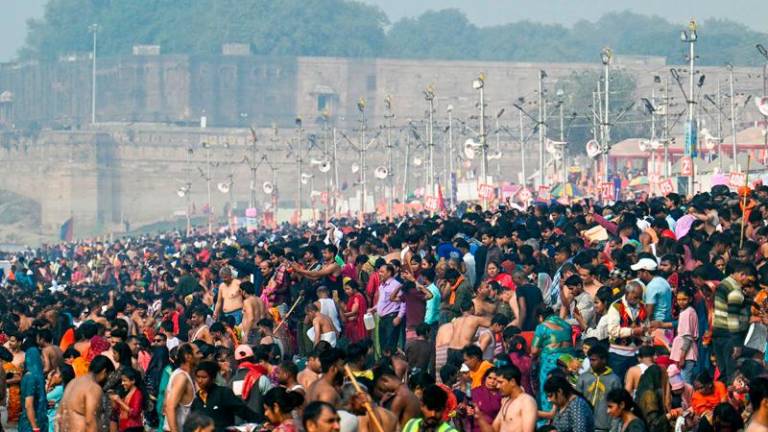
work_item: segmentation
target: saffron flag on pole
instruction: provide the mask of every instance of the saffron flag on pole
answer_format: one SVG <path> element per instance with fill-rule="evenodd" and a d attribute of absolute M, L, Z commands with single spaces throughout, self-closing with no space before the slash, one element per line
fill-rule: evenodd
<path fill-rule="evenodd" d="M 64 222 L 60 228 L 60 240 L 69 242 L 73 241 L 73 234 L 74 222 L 73 217 L 71 217 Z"/>

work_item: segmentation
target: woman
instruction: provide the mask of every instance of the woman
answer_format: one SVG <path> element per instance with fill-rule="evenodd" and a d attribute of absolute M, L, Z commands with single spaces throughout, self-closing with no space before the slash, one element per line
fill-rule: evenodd
<path fill-rule="evenodd" d="M 547 399 L 555 408 L 555 415 L 552 424 L 559 432 L 594 432 L 594 419 L 592 409 L 589 403 L 582 395 L 577 392 L 566 378 L 558 375 L 550 378 L 544 385 L 543 389 Z"/>
<path fill-rule="evenodd" d="M 21 384 L 20 395 L 22 403 L 18 427 L 18 432 L 36 432 L 48 430 L 48 420 L 47 413 L 48 407 L 41 355 L 39 349 L 34 347 L 27 349 L 25 356 L 25 372 L 21 380 Z"/>
<path fill-rule="evenodd" d="M 157 430 L 159 432 L 163 432 L 163 428 L 165 417 L 163 408 L 167 389 L 170 378 L 174 369 L 168 358 L 167 363 L 161 370 L 160 375 L 159 373 L 160 379 L 158 386 L 156 387 L 157 397 L 155 407 L 159 423 Z M 178 347 L 174 347 L 167 356 L 176 356 Z"/>
<path fill-rule="evenodd" d="M 264 396 L 262 401 L 265 415 L 271 426 L 272 432 L 295 432 L 299 429 L 293 420 L 292 412 L 304 404 L 304 398 L 300 393 L 289 391 L 281 387 L 276 387 L 269 390 Z"/>
<path fill-rule="evenodd" d="M 143 415 L 146 399 L 143 391 L 139 386 L 141 377 L 135 369 L 125 369 L 121 375 L 122 385 L 123 390 L 120 395 L 115 394 L 109 395 L 118 412 L 118 432 L 144 432 L 143 421 Z"/>
<path fill-rule="evenodd" d="M 537 312 L 540 324 L 538 324 L 535 330 L 531 350 L 532 357 L 540 356 L 539 369 L 539 402 L 541 411 L 550 411 L 551 405 L 547 397 L 545 396 L 544 387 L 550 372 L 557 367 L 557 360 L 562 354 L 573 354 L 572 341 L 572 327 L 560 317 L 553 312 L 551 308 L 546 307 L 538 310 Z"/>
<path fill-rule="evenodd" d="M 368 335 L 364 325 L 364 316 L 367 310 L 367 303 L 364 295 L 360 292 L 358 283 L 353 280 L 346 279 L 343 288 L 347 297 L 347 301 L 343 309 L 342 315 L 346 324 L 344 327 L 344 334 L 351 344 L 367 338 Z"/>
<path fill-rule="evenodd" d="M 47 412 L 49 432 L 54 432 L 55 426 L 55 418 L 59 403 L 63 395 L 65 384 L 61 371 L 58 368 L 51 371 L 48 375 L 46 386 L 46 397 L 48 401 L 49 407 Z"/>
<path fill-rule="evenodd" d="M 148 400 L 147 419 L 147 423 L 154 428 L 158 425 L 158 413 L 154 408 L 158 406 L 158 396 L 161 388 L 160 383 L 162 379 L 164 370 L 170 363 L 169 352 L 161 337 L 155 335 L 154 342 L 164 344 L 159 346 L 155 345 L 151 353 L 151 359 L 146 371 L 144 378 L 144 386 L 146 390 Z"/>
<path fill-rule="evenodd" d="M 669 414 L 671 406 L 671 398 L 667 374 L 662 368 L 655 364 L 648 367 L 639 379 L 635 400 L 646 422 L 647 428 L 649 432 L 667 432 L 671 430 L 670 420 Z"/>
<path fill-rule="evenodd" d="M 483 385 L 471 390 L 471 399 L 477 409 L 485 418 L 488 424 L 492 424 L 500 409 L 502 396 L 499 391 L 496 372 L 496 368 L 489 368 L 485 373 L 483 377 Z M 472 426 L 471 430 L 475 432 L 481 431 L 479 422 L 471 422 Z"/>
<path fill-rule="evenodd" d="M 588 328 L 584 335 L 584 339 L 593 337 L 601 341 L 608 341 L 608 326 L 607 313 L 608 309 L 613 302 L 613 291 L 610 287 L 604 286 L 599 288 L 594 298 L 595 321 L 597 324 L 593 327 Z M 580 315 L 576 318 L 579 319 Z"/>
<path fill-rule="evenodd" d="M 647 432 L 640 409 L 634 402 L 630 394 L 624 388 L 617 388 L 610 391 L 606 394 L 607 408 L 608 415 L 620 421 L 614 426 L 613 432 Z"/>
<path fill-rule="evenodd" d="M 519 335 L 514 335 L 509 342 L 509 361 L 520 370 L 521 376 L 520 386 L 525 390 L 525 392 L 531 395 L 535 394 L 532 381 L 533 362 L 528 352 L 526 339 Z"/>
<path fill-rule="evenodd" d="M 486 269 L 487 278 L 484 282 L 489 283 L 494 281 L 499 283 L 504 289 L 512 290 L 515 291 L 516 287 L 511 276 L 501 271 L 501 267 L 499 263 L 494 261 L 492 261 L 487 264 Z"/>

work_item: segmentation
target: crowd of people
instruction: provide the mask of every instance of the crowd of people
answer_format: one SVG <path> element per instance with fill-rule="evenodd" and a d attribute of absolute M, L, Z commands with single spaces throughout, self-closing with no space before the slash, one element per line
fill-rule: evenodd
<path fill-rule="evenodd" d="M 734 192 L 719 186 L 689 198 L 673 194 L 641 200 L 598 203 L 585 199 L 569 204 L 535 202 L 526 208 L 509 203 L 489 209 L 463 204 L 451 212 L 413 215 L 393 221 L 370 220 L 364 225 L 343 218 L 321 227 L 282 225 L 278 229 L 182 233 L 57 244 L 6 256 L 12 265 L 3 274 L 0 301 L 0 400 L 3 406 L 2 427 L 22 432 L 57 431 L 161 432 L 240 431 L 509 432 L 555 431 L 564 432 L 768 431 L 768 372 L 766 368 L 766 325 L 768 321 L 768 186 Z"/>

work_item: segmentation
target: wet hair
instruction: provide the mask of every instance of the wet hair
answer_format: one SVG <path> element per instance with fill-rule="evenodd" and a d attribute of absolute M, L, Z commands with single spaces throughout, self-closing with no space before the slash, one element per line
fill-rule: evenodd
<path fill-rule="evenodd" d="M 510 365 L 503 366 L 495 370 L 497 376 L 502 377 L 507 380 L 514 380 L 517 385 L 520 386 L 522 376 L 521 372 L 518 367 L 513 364 L 508 364 Z"/>
<path fill-rule="evenodd" d="M 606 401 L 612 403 L 619 405 L 623 404 L 624 410 L 630 411 L 636 416 L 642 420 L 644 418 L 642 412 L 636 404 L 631 395 L 623 388 L 615 388 L 606 393 Z"/>
<path fill-rule="evenodd" d="M 206 415 L 196 411 L 192 411 L 187 417 L 182 428 L 182 432 L 193 432 L 209 427 L 214 426 L 214 422 L 211 418 Z"/>
<path fill-rule="evenodd" d="M 459 368 L 452 364 L 446 364 L 442 366 L 439 372 L 440 376 L 442 382 L 446 384 L 451 384 L 455 381 L 458 375 Z"/>
<path fill-rule="evenodd" d="M 292 391 L 288 391 L 284 388 L 280 387 L 275 387 L 271 389 L 263 396 L 262 403 L 265 407 L 271 408 L 275 405 L 277 405 L 282 413 L 286 414 L 301 406 L 304 402 L 304 396 L 297 392 Z"/>
<path fill-rule="evenodd" d="M 307 425 L 309 421 L 316 422 L 322 414 L 323 410 L 330 410 L 334 414 L 338 413 L 337 412 L 336 408 L 332 405 L 326 402 L 320 401 L 314 401 L 309 403 L 306 407 L 304 407 L 302 418 L 302 424 L 305 430 L 308 429 Z"/>
<path fill-rule="evenodd" d="M 294 362 L 290 360 L 283 360 L 279 365 L 280 369 L 284 371 L 295 378 L 297 376 L 298 372 L 298 368 Z"/>
<path fill-rule="evenodd" d="M 105 356 L 101 355 L 97 355 L 91 362 L 88 369 L 89 373 L 97 374 L 103 371 L 108 375 L 112 373 L 115 369 L 114 365 L 110 359 Z"/>
<path fill-rule="evenodd" d="M 321 364 L 321 370 L 324 374 L 328 372 L 332 366 L 333 366 L 340 360 L 345 360 L 345 354 L 342 350 L 335 348 L 330 349 L 320 353 L 319 357 Z"/>
<path fill-rule="evenodd" d="M 427 409 L 438 412 L 442 412 L 445 408 L 447 403 L 448 397 L 447 393 L 440 387 L 434 384 L 426 387 L 423 391 L 422 403 L 424 404 Z"/>
<path fill-rule="evenodd" d="M 423 389 L 430 385 L 435 384 L 435 380 L 433 376 L 426 372 L 422 371 L 411 375 L 408 380 L 408 386 L 412 391 L 419 388 Z"/>
<path fill-rule="evenodd" d="M 211 379 L 215 379 L 216 375 L 219 373 L 220 368 L 217 362 L 208 360 L 205 360 L 200 362 L 197 366 L 195 370 L 198 371 L 203 371 L 207 373 Z"/>
<path fill-rule="evenodd" d="M 768 377 L 758 377 L 753 379 L 749 383 L 749 400 L 752 407 L 753 412 L 756 412 L 759 408 L 761 404 L 764 399 L 768 399 Z"/>
<path fill-rule="evenodd" d="M 593 346 L 589 349 L 587 354 L 589 357 L 594 356 L 596 356 L 601 359 L 606 360 L 608 359 L 608 350 L 605 346 L 601 345 L 597 345 Z"/>
<path fill-rule="evenodd" d="M 483 353 L 480 347 L 476 345 L 468 345 L 461 350 L 463 354 L 468 357 L 473 357 L 482 360 L 483 354 Z"/>

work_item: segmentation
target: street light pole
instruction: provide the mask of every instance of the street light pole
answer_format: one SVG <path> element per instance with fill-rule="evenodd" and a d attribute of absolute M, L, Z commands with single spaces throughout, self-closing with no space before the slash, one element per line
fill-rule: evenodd
<path fill-rule="evenodd" d="M 669 109 L 670 105 L 669 100 L 669 77 L 667 76 L 664 82 L 664 126 L 663 134 L 664 156 L 664 166 L 665 178 L 670 178 L 669 151 Z"/>
<path fill-rule="evenodd" d="M 765 58 L 766 62 L 764 62 L 762 70 L 763 90 L 763 98 L 767 98 L 765 97 L 768 96 L 768 78 L 766 74 L 768 66 L 768 50 L 761 44 L 757 44 L 756 47 L 761 55 Z M 768 116 L 763 115 L 763 127 L 764 133 L 763 133 L 765 152 L 766 150 L 766 157 L 764 161 L 765 164 L 768 159 L 768 132 Z"/>
<path fill-rule="evenodd" d="M 522 180 L 521 184 L 525 187 L 527 183 L 526 172 L 525 137 L 524 133 L 523 112 L 522 110 L 518 110 L 519 112 L 519 118 L 520 140 L 520 146 L 521 168 Z M 521 99 L 521 106 L 523 101 Z"/>
<path fill-rule="evenodd" d="M 360 98 L 358 102 L 358 109 L 361 115 L 360 120 L 361 125 L 360 132 L 360 163 L 361 195 L 360 215 L 359 219 L 361 223 L 365 221 L 367 191 L 366 178 L 366 161 L 367 157 L 366 152 L 367 148 L 366 141 L 366 126 L 367 126 L 365 113 L 366 103 L 364 98 Z"/>
<path fill-rule="evenodd" d="M 454 205 L 454 195 L 453 184 L 454 184 L 452 176 L 454 176 L 454 168 L 453 164 L 454 160 L 454 151 L 452 129 L 452 116 L 453 106 L 449 105 L 447 108 L 448 118 L 448 131 L 449 163 L 449 174 L 450 178 L 447 179 L 449 187 L 449 204 L 452 209 Z"/>
<path fill-rule="evenodd" d="M 387 158 L 387 185 L 389 189 L 389 194 L 387 200 L 387 217 L 392 222 L 393 218 L 394 181 L 393 165 L 392 154 L 392 144 L 391 137 L 392 121 L 394 117 L 391 105 L 391 98 L 389 95 L 385 97 L 385 106 L 386 110 L 385 117 L 387 121 L 387 134 L 386 138 Z"/>
<path fill-rule="evenodd" d="M 91 124 L 94 125 L 96 124 L 96 68 L 97 44 L 97 33 L 99 30 L 99 24 L 92 24 L 89 28 L 89 30 L 92 34 L 92 83 L 91 106 Z"/>
<path fill-rule="evenodd" d="M 429 164 L 427 168 L 425 195 L 435 196 L 434 189 L 434 117 L 434 99 L 435 95 L 434 90 L 430 84 L 424 92 L 425 99 L 428 103 L 428 121 L 427 132 L 429 156 Z"/>
<path fill-rule="evenodd" d="M 736 123 L 735 99 L 734 84 L 734 75 L 733 66 L 729 64 L 727 66 L 729 70 L 730 110 L 731 123 L 732 141 L 732 154 L 733 170 L 735 171 L 738 165 L 736 161 L 737 151 Z"/>
<path fill-rule="evenodd" d="M 297 192 L 296 199 L 297 225 L 300 224 L 302 216 L 302 194 L 303 190 L 302 183 L 302 171 L 303 167 L 302 152 L 302 140 L 303 132 L 302 119 L 298 117 L 295 119 L 296 131 L 296 147 L 294 150 L 296 155 L 297 171 Z"/>
<path fill-rule="evenodd" d="M 539 185 L 541 186 L 545 184 L 544 162 L 545 132 L 544 110 L 543 81 L 547 74 L 542 70 L 539 71 L 538 94 L 538 122 L 539 148 Z"/>
<path fill-rule="evenodd" d="M 609 161 L 610 141 L 610 65 L 612 58 L 612 51 L 608 48 L 604 48 L 601 53 L 601 59 L 604 66 L 604 86 L 605 96 L 603 122 L 604 131 L 603 136 L 604 141 L 603 143 L 602 156 L 604 168 L 604 181 L 608 182 Z"/>
<path fill-rule="evenodd" d="M 691 195 L 695 195 L 695 181 L 697 150 L 697 139 L 698 129 L 695 123 L 694 113 L 695 107 L 694 93 L 695 57 L 695 43 L 697 39 L 696 22 L 691 19 L 688 29 L 681 32 L 681 41 L 689 44 L 689 85 L 687 102 L 688 108 L 688 120 L 686 132 L 686 139 L 685 154 L 690 157 L 692 162 L 691 175 L 688 180 L 688 190 Z"/>
<path fill-rule="evenodd" d="M 484 88 L 484 84 L 485 76 L 481 72 L 480 76 L 473 81 L 473 88 L 479 90 L 480 106 L 480 135 L 482 155 L 481 177 L 483 184 L 488 184 L 487 171 L 487 166 L 488 162 L 487 153 L 487 147 L 485 125 L 485 111 Z M 483 197 L 483 207 L 487 208 L 488 203 L 487 198 Z"/>

